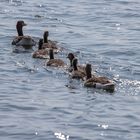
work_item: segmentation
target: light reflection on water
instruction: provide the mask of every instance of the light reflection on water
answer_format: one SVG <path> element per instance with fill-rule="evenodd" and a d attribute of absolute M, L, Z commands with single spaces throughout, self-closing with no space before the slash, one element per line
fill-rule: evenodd
<path fill-rule="evenodd" d="M 55 135 L 57 139 L 64 140 L 69 140 L 69 136 L 67 135 L 66 137 L 64 134 L 55 132 L 54 135 Z"/>

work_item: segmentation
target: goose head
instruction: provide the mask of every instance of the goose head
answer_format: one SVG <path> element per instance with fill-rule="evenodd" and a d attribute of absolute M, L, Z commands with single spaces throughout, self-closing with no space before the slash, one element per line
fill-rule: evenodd
<path fill-rule="evenodd" d="M 28 25 L 23 21 L 21 20 L 22 21 L 17 21 L 16 27 L 18 35 L 19 36 L 23 36 L 23 30 L 22 30 L 24 26 Z"/>

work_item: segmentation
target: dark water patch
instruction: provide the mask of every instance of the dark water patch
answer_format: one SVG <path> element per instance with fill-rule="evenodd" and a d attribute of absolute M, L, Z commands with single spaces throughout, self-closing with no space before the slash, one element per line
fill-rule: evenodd
<path fill-rule="evenodd" d="M 135 1 L 129 1 L 119 0 L 116 2 L 122 5 L 130 5 L 130 4 L 134 5 L 135 4 L 139 4 L 139 2 Z"/>
<path fill-rule="evenodd" d="M 22 105 L 24 106 L 19 106 L 11 104 L 6 106 L 8 107 L 6 108 L 11 108 L 13 110 L 18 110 L 25 111 L 23 110 L 30 111 L 37 111 L 38 109 L 34 107 L 28 106 Z"/>

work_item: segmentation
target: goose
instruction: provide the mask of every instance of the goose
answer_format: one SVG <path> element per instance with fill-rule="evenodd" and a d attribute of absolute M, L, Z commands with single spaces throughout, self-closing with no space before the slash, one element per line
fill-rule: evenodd
<path fill-rule="evenodd" d="M 48 58 L 49 55 L 48 50 L 42 48 L 43 43 L 43 39 L 39 39 L 39 41 L 38 50 L 35 51 L 32 56 L 33 58 L 37 58 L 44 59 Z"/>
<path fill-rule="evenodd" d="M 85 75 L 86 76 L 85 72 L 81 69 L 80 70 L 77 66 L 78 60 L 77 58 L 74 58 L 72 62 L 73 71 L 72 71 L 70 75 L 71 75 L 71 78 L 76 79 L 80 79 L 84 80 Z"/>
<path fill-rule="evenodd" d="M 56 59 L 54 58 L 54 54 L 53 49 L 50 49 L 49 52 L 50 59 L 49 60 L 46 64 L 47 66 L 60 67 L 64 67 L 65 65 L 64 61 L 60 59 Z"/>
<path fill-rule="evenodd" d="M 102 89 L 110 92 L 114 92 L 115 87 L 115 83 L 114 85 L 113 81 L 110 80 L 106 77 L 98 77 L 94 75 L 91 74 L 92 68 L 91 69 L 91 64 L 87 64 L 85 69 L 86 73 L 86 80 L 84 84 L 85 87 L 91 87 L 99 89 Z"/>
<path fill-rule="evenodd" d="M 54 41 L 48 39 L 49 33 L 49 31 L 44 31 L 43 37 L 44 41 L 42 48 L 45 49 L 45 48 L 50 49 L 50 48 L 54 50 L 54 53 L 58 53 L 59 51 L 59 49 L 56 44 L 58 42 Z"/>
<path fill-rule="evenodd" d="M 26 49 L 31 49 L 33 45 L 34 47 L 36 44 L 36 42 L 29 36 L 24 36 L 23 31 L 23 27 L 27 25 L 24 21 L 20 20 L 22 21 L 17 21 L 16 28 L 18 34 L 17 38 L 16 36 L 12 42 L 12 45 L 19 46 L 21 46 L 25 48 Z"/>
<path fill-rule="evenodd" d="M 70 61 L 70 65 L 68 69 L 69 72 L 72 72 L 73 68 L 73 63 L 72 65 L 74 58 L 75 60 L 75 57 L 73 53 L 68 53 L 67 57 Z M 84 72 L 85 72 L 85 66 L 81 65 L 77 65 L 77 68 Z"/>

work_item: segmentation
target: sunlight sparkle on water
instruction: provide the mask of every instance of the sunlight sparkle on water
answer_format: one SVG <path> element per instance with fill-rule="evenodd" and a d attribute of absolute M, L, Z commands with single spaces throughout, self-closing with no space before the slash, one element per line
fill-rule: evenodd
<path fill-rule="evenodd" d="M 107 129 L 109 126 L 105 124 L 99 124 L 98 127 L 103 127 L 101 128 Z"/>
<path fill-rule="evenodd" d="M 69 135 L 66 136 L 60 132 L 55 132 L 54 134 L 56 137 L 57 138 L 61 140 L 69 140 Z"/>

